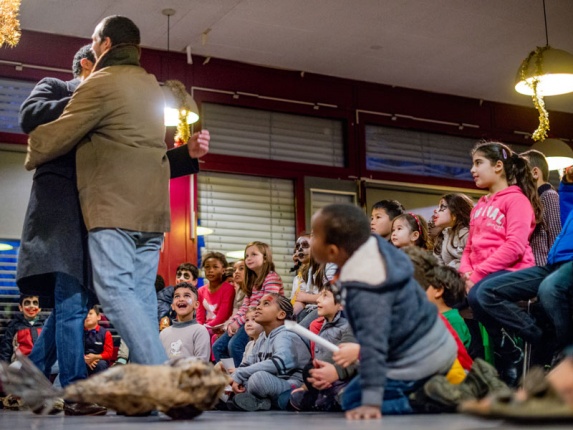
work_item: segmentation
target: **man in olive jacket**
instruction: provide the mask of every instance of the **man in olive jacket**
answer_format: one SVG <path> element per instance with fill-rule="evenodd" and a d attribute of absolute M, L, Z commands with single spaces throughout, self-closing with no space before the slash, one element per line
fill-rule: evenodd
<path fill-rule="evenodd" d="M 77 145 L 76 162 L 78 189 L 83 217 L 87 228 L 90 257 L 92 261 L 95 290 L 106 314 L 130 347 L 132 361 L 143 364 L 161 364 L 167 358 L 159 340 L 155 314 L 157 307 L 154 286 L 159 254 L 164 232 L 169 230 L 169 197 L 168 186 L 170 171 L 164 142 L 165 130 L 163 123 L 163 96 L 157 80 L 139 66 L 140 44 L 139 29 L 130 19 L 119 16 L 112 16 L 103 19 L 94 31 L 92 47 L 98 61 L 91 76 L 79 86 L 60 118 L 53 122 L 40 126 L 30 134 L 26 167 L 30 170 L 52 159 L 68 152 Z M 198 159 L 208 152 L 209 132 L 203 131 L 194 135 L 189 144 L 189 153 Z"/>

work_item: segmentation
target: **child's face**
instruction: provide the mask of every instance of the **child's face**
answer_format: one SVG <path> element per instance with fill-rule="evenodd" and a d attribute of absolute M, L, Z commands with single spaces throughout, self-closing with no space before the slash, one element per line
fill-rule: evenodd
<path fill-rule="evenodd" d="M 176 284 L 186 282 L 191 284 L 195 287 L 197 283 L 197 279 L 195 279 L 193 275 L 190 271 L 186 270 L 178 270 L 176 274 Z"/>
<path fill-rule="evenodd" d="M 264 295 L 261 299 L 255 311 L 255 322 L 256 322 L 263 326 L 266 324 L 274 322 L 278 320 L 282 319 L 285 320 L 283 315 L 281 319 L 281 313 L 285 313 L 279 307 L 276 301 L 275 297 L 268 295 Z"/>
<path fill-rule="evenodd" d="M 442 290 L 437 289 L 431 285 L 426 289 L 426 295 L 429 301 L 437 305 L 437 304 L 441 303 Z"/>
<path fill-rule="evenodd" d="M 243 260 L 241 260 L 234 263 L 233 268 L 234 268 L 233 279 L 236 285 L 242 285 L 244 282 L 244 280 L 245 264 Z"/>
<path fill-rule="evenodd" d="M 205 278 L 211 283 L 215 283 L 217 284 L 221 282 L 223 275 L 225 271 L 225 267 L 223 266 L 222 262 L 215 258 L 209 258 L 204 262 L 204 266 Z"/>
<path fill-rule="evenodd" d="M 27 320 L 31 320 L 35 318 L 41 310 L 39 306 L 39 298 L 36 296 L 30 296 L 32 297 L 27 297 L 22 300 L 22 304 L 19 305 L 19 309 Z"/>
<path fill-rule="evenodd" d="M 172 305 L 171 307 L 175 312 L 179 321 L 192 319 L 194 313 L 198 306 L 197 298 L 193 292 L 188 288 L 178 288 L 174 293 Z"/>
<path fill-rule="evenodd" d="M 392 228 L 392 221 L 387 213 L 384 209 L 378 208 L 380 209 L 373 209 L 371 215 L 370 221 L 371 232 L 376 233 L 382 237 L 387 238 L 390 236 Z"/>
<path fill-rule="evenodd" d="M 475 183 L 478 188 L 489 188 L 497 182 L 498 182 L 502 172 L 503 172 L 503 163 L 500 161 L 494 164 L 488 159 L 480 151 L 476 151 L 472 157 L 472 167 L 470 171 L 473 177 Z"/>
<path fill-rule="evenodd" d="M 341 310 L 341 305 L 335 303 L 333 293 L 324 289 L 317 299 L 317 309 L 318 315 L 324 317 L 328 320 L 330 320 L 335 316 L 337 312 Z"/>
<path fill-rule="evenodd" d="M 262 267 L 264 262 L 264 257 L 262 253 L 257 246 L 254 245 L 247 248 L 245 252 L 245 264 L 247 268 L 257 273 Z"/>
<path fill-rule="evenodd" d="M 310 236 L 301 236 L 297 240 L 293 257 L 293 261 L 298 262 L 305 264 L 309 262 L 310 258 Z"/>
<path fill-rule="evenodd" d="M 410 227 L 406 219 L 400 218 L 396 218 L 392 224 L 392 228 L 391 241 L 396 247 L 401 248 L 407 246 L 414 245 L 419 236 L 419 232 L 413 232 Z"/>
<path fill-rule="evenodd" d="M 86 318 L 85 317 L 84 326 L 86 328 L 92 328 L 96 326 L 99 322 L 101 320 L 101 316 L 96 313 L 94 309 L 90 309 Z"/>
<path fill-rule="evenodd" d="M 447 227 L 453 227 L 453 221 L 451 213 L 445 200 L 441 198 L 438 208 L 434 210 L 434 213 L 432 219 L 435 227 L 443 229 Z"/>
<path fill-rule="evenodd" d="M 255 321 L 255 311 L 251 311 L 246 314 L 244 327 L 246 332 L 250 338 L 256 339 L 263 330 L 263 327 Z"/>

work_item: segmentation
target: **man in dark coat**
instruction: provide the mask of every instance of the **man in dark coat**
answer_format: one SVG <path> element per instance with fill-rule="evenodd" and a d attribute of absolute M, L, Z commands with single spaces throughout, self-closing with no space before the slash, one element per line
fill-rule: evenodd
<path fill-rule="evenodd" d="M 89 260 L 87 254 L 87 234 L 82 218 L 76 182 L 75 150 L 38 167 L 34 175 L 29 203 L 25 218 L 17 269 L 17 283 L 22 295 L 39 295 L 44 302 L 43 306 L 54 306 L 54 310 L 46 322 L 29 358 L 48 376 L 57 357 L 59 361 L 60 380 L 63 387 L 87 377 L 82 351 L 76 351 L 79 345 L 83 345 L 83 321 L 88 311 L 88 296 L 85 287 L 89 285 Z M 90 73 L 96 61 L 89 44 L 79 50 L 74 57 L 73 66 L 74 79 L 67 82 L 54 78 L 42 79 L 21 106 L 19 120 L 23 131 L 29 133 L 42 124 L 53 121 L 61 115 L 75 90 Z"/>

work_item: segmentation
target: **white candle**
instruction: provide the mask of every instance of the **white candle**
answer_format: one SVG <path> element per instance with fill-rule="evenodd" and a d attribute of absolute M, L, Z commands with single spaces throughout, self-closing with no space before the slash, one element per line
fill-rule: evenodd
<path fill-rule="evenodd" d="M 294 321 L 289 320 L 285 320 L 285 328 L 296 333 L 301 336 L 306 338 L 320 345 L 333 352 L 339 351 L 339 347 L 325 339 L 321 337 L 307 329 L 299 325 Z"/>

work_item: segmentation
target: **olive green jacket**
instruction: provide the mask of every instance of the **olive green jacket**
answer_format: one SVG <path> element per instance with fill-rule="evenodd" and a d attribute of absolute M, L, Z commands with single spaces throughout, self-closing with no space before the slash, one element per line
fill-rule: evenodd
<path fill-rule="evenodd" d="M 170 225 L 169 202 L 169 184 L 170 170 L 164 141 L 165 131 L 163 116 L 164 97 L 156 79 L 139 66 L 139 49 L 134 45 L 118 45 L 102 56 L 96 65 L 96 70 L 78 87 L 62 115 L 55 121 L 39 126 L 29 135 L 28 150 L 25 167 L 29 170 L 66 153 L 76 146 L 77 182 L 83 217 L 88 230 L 99 228 L 118 228 L 135 231 L 150 232 L 168 232 Z"/>

